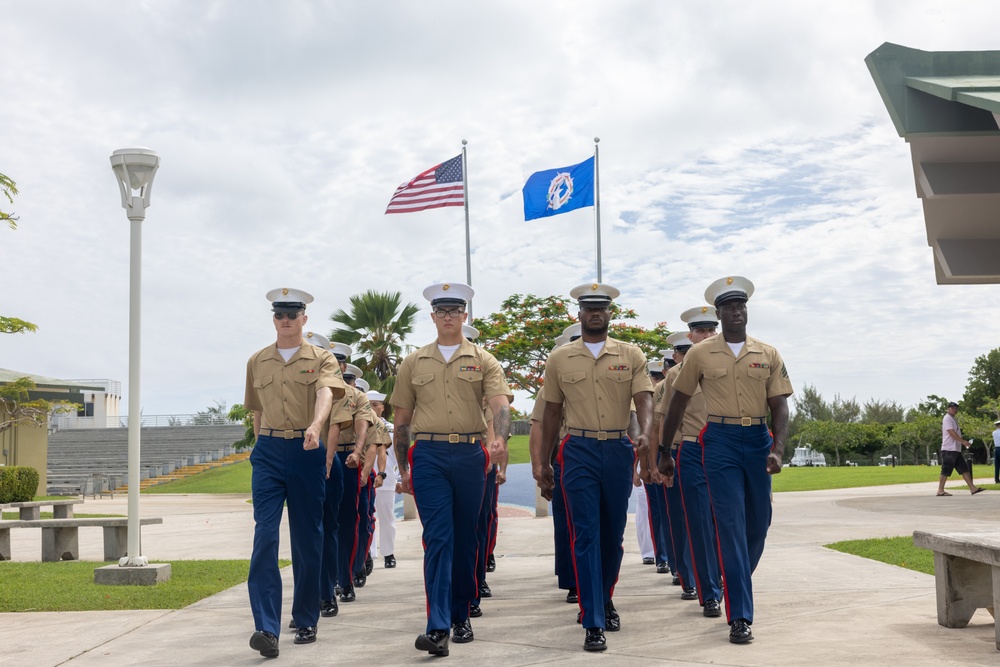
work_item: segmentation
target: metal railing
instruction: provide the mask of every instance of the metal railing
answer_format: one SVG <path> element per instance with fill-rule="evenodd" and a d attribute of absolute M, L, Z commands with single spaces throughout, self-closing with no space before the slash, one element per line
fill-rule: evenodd
<path fill-rule="evenodd" d="M 243 423 L 229 420 L 223 415 L 176 414 L 172 415 L 140 415 L 140 426 L 147 427 L 191 426 L 214 425 L 234 425 Z M 128 415 L 101 417 L 82 417 L 74 415 L 57 415 L 50 423 L 50 429 L 55 430 L 118 428 L 128 428 Z"/>

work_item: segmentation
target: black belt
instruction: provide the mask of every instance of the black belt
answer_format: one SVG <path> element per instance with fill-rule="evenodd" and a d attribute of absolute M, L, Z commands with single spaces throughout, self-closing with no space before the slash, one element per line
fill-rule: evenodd
<path fill-rule="evenodd" d="M 482 439 L 482 433 L 417 433 L 413 435 L 415 441 L 425 441 L 440 442 L 474 444 Z"/>
<path fill-rule="evenodd" d="M 305 429 L 286 429 L 282 430 L 261 428 L 258 435 L 264 435 L 272 437 L 278 437 L 286 439 L 304 438 L 305 433 Z"/>
<path fill-rule="evenodd" d="M 727 425 L 738 425 L 746 427 L 749 426 L 764 424 L 766 423 L 766 417 L 730 417 L 714 416 L 708 416 L 707 421 L 713 423 L 717 423 Z"/>
<path fill-rule="evenodd" d="M 588 438 L 594 438 L 598 440 L 617 439 L 621 439 L 627 435 L 627 430 L 610 430 L 606 431 L 582 429 L 568 428 L 567 433 L 578 436 Z"/>

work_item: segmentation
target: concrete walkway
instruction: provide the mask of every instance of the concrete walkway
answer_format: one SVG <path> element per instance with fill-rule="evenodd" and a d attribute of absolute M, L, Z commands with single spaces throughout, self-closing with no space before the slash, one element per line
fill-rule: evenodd
<path fill-rule="evenodd" d="M 177 611 L 0 613 L 0 664 L 21 667 L 64 665 L 306 665 L 329 663 L 531 665 L 537 664 L 796 665 L 998 665 L 992 618 L 981 609 L 966 629 L 945 629 L 936 624 L 934 577 L 825 549 L 822 544 L 844 539 L 905 535 L 915 530 L 998 530 L 1000 493 L 986 492 L 972 497 L 958 490 L 953 497 L 936 498 L 934 483 L 844 490 L 776 494 L 774 520 L 762 562 L 754 576 L 756 612 L 752 645 L 730 645 L 724 619 L 704 619 L 696 602 L 682 601 L 668 578 L 641 564 L 631 521 L 626 535 L 624 564 L 614 600 L 622 618 L 622 631 L 608 634 L 609 650 L 599 655 L 582 652 L 583 631 L 575 622 L 577 606 L 566 604 L 553 575 L 551 519 L 504 518 L 497 547 L 498 567 L 488 578 L 495 597 L 483 601 L 484 617 L 474 620 L 475 642 L 452 646 L 449 658 L 432 658 L 412 647 L 425 624 L 419 523 L 398 522 L 397 569 L 384 570 L 380 561 L 354 604 L 342 604 L 337 618 L 320 620 L 318 641 L 312 645 L 294 646 L 291 632 L 283 632 L 278 661 L 265 660 L 247 646 L 253 627 L 245 583 Z M 244 496 L 155 496 L 142 496 L 142 516 L 162 516 L 165 523 L 143 529 L 143 552 L 156 560 L 248 558 L 252 539 L 252 512 Z M 11 535 L 14 559 L 38 560 L 40 532 L 16 529 Z M 98 561 L 102 556 L 101 531 L 80 531 L 81 558 Z M 126 499 L 88 500 L 77 513 L 125 513 Z M 286 568 L 284 615 L 290 615 L 291 568 Z M 283 533 L 282 556 L 288 558 L 287 534 Z"/>

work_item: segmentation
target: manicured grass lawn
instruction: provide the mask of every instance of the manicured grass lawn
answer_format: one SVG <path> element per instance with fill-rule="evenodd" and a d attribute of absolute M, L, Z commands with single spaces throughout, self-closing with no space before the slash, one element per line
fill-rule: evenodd
<path fill-rule="evenodd" d="M 819 467 L 783 468 L 781 473 L 772 477 L 772 487 L 774 492 L 833 489 L 937 481 L 940 474 L 940 467 L 918 466 L 900 466 L 894 467 L 861 466 L 857 467 Z"/>
<path fill-rule="evenodd" d="M 508 464 L 530 463 L 528 444 L 529 436 L 523 436 L 513 436 L 508 440 L 509 459 Z"/>
<path fill-rule="evenodd" d="M 194 493 L 214 493 L 218 494 L 239 493 L 249 494 L 251 490 L 251 477 L 252 467 L 248 460 L 238 463 L 214 468 L 186 478 L 151 487 L 143 492 L 151 494 Z"/>
<path fill-rule="evenodd" d="M 172 576 L 169 581 L 153 586 L 99 586 L 93 582 L 94 569 L 105 564 L 79 561 L 54 563 L 24 562 L 0 562 L 0 612 L 121 610 L 140 609 L 178 609 L 245 581 L 248 575 L 249 560 L 198 560 L 194 561 L 171 561 Z M 287 566 L 291 561 L 281 561 L 281 567 Z"/>
<path fill-rule="evenodd" d="M 934 574 L 934 560 L 932 551 L 914 546 L 912 536 L 894 537 L 844 541 L 826 545 L 830 549 L 871 559 L 928 574 Z"/>

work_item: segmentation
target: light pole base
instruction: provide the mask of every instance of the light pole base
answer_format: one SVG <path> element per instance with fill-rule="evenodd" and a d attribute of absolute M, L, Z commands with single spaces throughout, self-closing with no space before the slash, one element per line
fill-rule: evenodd
<path fill-rule="evenodd" d="M 148 562 L 147 558 L 143 556 L 138 556 L 132 557 L 126 556 L 119 559 L 119 567 L 142 567 L 147 566 Z"/>
<path fill-rule="evenodd" d="M 125 567 L 113 564 L 96 568 L 94 572 L 94 583 L 100 585 L 154 585 L 168 581 L 171 577 L 171 563 L 158 563 L 140 567 Z"/>

